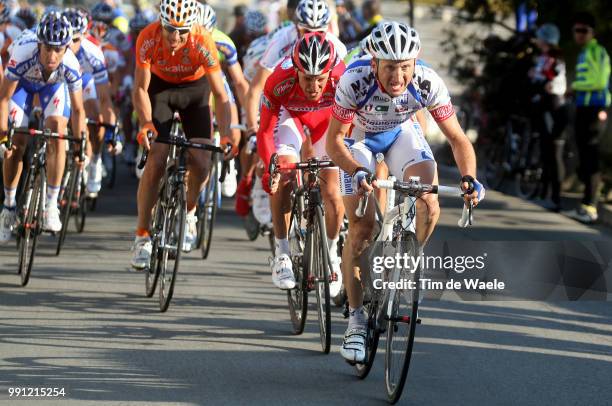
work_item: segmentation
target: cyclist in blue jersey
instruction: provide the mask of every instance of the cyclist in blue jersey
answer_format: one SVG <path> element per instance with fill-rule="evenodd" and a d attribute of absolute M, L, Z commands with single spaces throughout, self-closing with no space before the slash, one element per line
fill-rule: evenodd
<path fill-rule="evenodd" d="M 6 138 L 9 120 L 16 127 L 27 126 L 35 94 L 39 97 L 44 119 L 44 126 L 56 132 L 66 133 L 68 118 L 72 118 L 72 127 L 77 138 L 85 129 L 85 115 L 82 96 L 82 80 L 78 60 L 69 48 L 72 38 L 72 28 L 70 22 L 58 12 L 52 12 L 43 16 L 37 30 L 36 37 L 24 36 L 13 48 L 0 89 L 0 141 Z M 0 215 L 0 242 L 9 241 L 15 221 L 16 191 L 22 167 L 22 160 L 27 142 L 27 137 L 16 135 L 11 149 L 5 152 L 3 167 L 3 176 L 5 196 L 4 207 Z M 52 140 L 47 151 L 47 196 L 43 219 L 43 228 L 55 232 L 62 228 L 57 203 L 65 162 L 66 149 L 64 140 Z"/>
<path fill-rule="evenodd" d="M 89 40 L 85 35 L 88 27 L 87 15 L 83 11 L 73 8 L 69 8 L 64 11 L 63 15 L 71 22 L 73 33 L 70 49 L 76 56 L 81 68 L 84 105 L 88 119 L 97 122 L 101 121 L 110 124 L 115 124 L 116 119 L 112 104 L 109 77 L 102 49 Z M 114 132 L 109 128 L 105 129 L 92 126 L 89 136 L 91 147 L 90 162 L 87 169 L 87 193 L 94 198 L 101 189 L 102 171 L 101 151 L 104 139 L 110 138 Z M 120 151 L 120 142 L 118 146 Z"/>

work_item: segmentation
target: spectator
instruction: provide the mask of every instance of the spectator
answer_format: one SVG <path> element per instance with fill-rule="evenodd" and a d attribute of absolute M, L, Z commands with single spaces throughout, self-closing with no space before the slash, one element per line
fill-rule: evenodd
<path fill-rule="evenodd" d="M 354 14 L 355 8 L 354 3 L 350 0 L 336 0 L 336 10 L 338 17 L 339 37 L 341 41 L 348 45 L 349 44 L 357 41 L 358 34 L 360 34 L 363 29 L 361 23 L 359 22 Z"/>
<path fill-rule="evenodd" d="M 240 63 L 242 63 L 242 59 L 246 50 L 248 46 L 249 40 L 249 36 L 246 29 L 245 20 L 245 15 L 248 9 L 245 5 L 236 5 L 233 10 L 233 14 L 235 18 L 234 26 L 229 35 L 236 47 Z"/>
<path fill-rule="evenodd" d="M 373 29 L 379 22 L 383 20 L 383 16 L 381 14 L 381 5 L 379 0 L 365 0 L 362 6 L 362 12 L 364 20 L 368 23 L 367 28 L 363 31 L 362 31 L 358 37 L 359 41 L 369 35 Z"/>
<path fill-rule="evenodd" d="M 610 65 L 609 55 L 603 46 L 599 45 L 594 37 L 595 17 L 589 13 L 578 13 L 574 19 L 573 31 L 575 42 L 581 47 L 576 66 L 576 78 L 572 85 L 572 89 L 575 93 L 575 103 L 576 109 L 574 134 L 580 162 L 578 172 L 579 178 L 586 185 L 580 208 L 565 213 L 573 218 L 586 223 L 592 223 L 598 219 L 597 204 L 600 191 L 601 177 L 599 162 L 599 143 L 605 130 L 607 118 L 606 108 L 610 106 L 611 96 L 609 91 Z"/>
<path fill-rule="evenodd" d="M 541 135 L 541 158 L 543 166 L 543 175 L 540 193 L 541 199 L 545 200 L 550 186 L 552 204 L 544 200 L 545 207 L 558 213 L 561 208 L 560 193 L 562 181 L 564 177 L 563 152 L 564 143 L 563 132 L 567 124 L 567 111 L 564 96 L 566 92 L 566 69 L 559 46 L 560 32 L 555 24 L 544 24 L 536 32 L 536 44 L 541 53 L 536 59 L 535 67 L 529 71 L 533 90 L 532 122 L 535 130 Z"/>

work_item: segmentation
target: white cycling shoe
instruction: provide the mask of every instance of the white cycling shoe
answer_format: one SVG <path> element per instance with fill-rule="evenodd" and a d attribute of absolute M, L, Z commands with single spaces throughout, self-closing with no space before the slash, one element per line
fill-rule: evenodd
<path fill-rule="evenodd" d="M 284 290 L 293 289 L 296 284 L 295 279 L 292 268 L 292 264 L 291 260 L 287 254 L 282 254 L 278 256 L 271 260 L 270 264 L 272 271 L 272 281 L 276 287 Z"/>
<path fill-rule="evenodd" d="M 131 262 L 132 267 L 137 270 L 142 270 L 149 266 L 152 253 L 152 243 L 150 237 L 136 237 L 132 249 L 133 253 L 132 257 Z"/>
<path fill-rule="evenodd" d="M 342 280 L 343 282 L 341 268 L 340 263 L 341 265 L 341 259 L 337 257 L 329 259 L 331 264 L 332 270 L 336 275 L 336 280 L 331 280 L 329 284 L 330 296 L 333 299 L 339 295 L 341 291 L 342 287 Z M 335 249 L 335 247 L 332 248 Z"/>
<path fill-rule="evenodd" d="M 103 172 L 103 167 L 102 158 L 99 158 L 95 163 L 92 159 L 87 168 L 88 175 L 87 176 L 87 192 L 89 196 L 94 197 L 98 194 L 101 189 L 101 185 Z"/>
<path fill-rule="evenodd" d="M 53 205 L 48 207 L 47 207 L 43 214 L 43 229 L 47 231 L 56 232 L 61 231 L 62 225 L 60 218 L 60 212 L 58 207 Z"/>
<path fill-rule="evenodd" d="M 185 254 L 189 252 L 193 249 L 196 244 L 197 238 L 197 217 L 193 214 L 187 214 L 186 219 L 185 230 L 182 249 Z"/>
<path fill-rule="evenodd" d="M 11 239 L 16 220 L 16 208 L 10 209 L 4 207 L 0 213 L 0 243 L 8 243 Z"/>
<path fill-rule="evenodd" d="M 362 363 L 365 361 L 366 349 L 366 342 L 367 332 L 365 328 L 361 327 L 348 328 L 345 333 L 343 343 L 340 351 L 343 358 L 351 364 L 358 363 Z"/>
<path fill-rule="evenodd" d="M 265 225 L 272 223 L 272 217 L 271 213 L 269 196 L 267 192 L 263 189 L 260 178 L 255 178 L 254 184 L 253 188 L 251 192 L 252 204 L 252 208 L 253 214 L 255 218 L 260 224 Z"/>
<path fill-rule="evenodd" d="M 235 163 L 235 159 L 229 160 L 229 172 L 226 176 L 221 186 L 222 196 L 227 197 L 232 197 L 236 194 L 237 188 L 237 172 Z"/>

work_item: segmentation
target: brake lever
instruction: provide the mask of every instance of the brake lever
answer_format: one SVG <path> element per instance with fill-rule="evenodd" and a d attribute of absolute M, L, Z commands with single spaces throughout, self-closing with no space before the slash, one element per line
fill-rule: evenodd
<path fill-rule="evenodd" d="M 146 164 L 148 157 L 149 151 L 147 150 L 143 150 L 143 153 L 137 167 L 138 167 L 139 170 L 142 170 Z M 150 144 L 152 137 L 152 131 L 148 131 L 147 134 L 147 138 L 149 141 Z"/>
<path fill-rule="evenodd" d="M 230 170 L 229 164 L 230 160 L 223 160 L 221 168 L 221 172 L 219 178 L 219 182 L 223 183 L 226 177 Z M 226 144 L 224 148 L 222 147 L 224 150 L 224 155 L 228 153 L 232 150 L 232 146 L 230 144 Z"/>
<path fill-rule="evenodd" d="M 87 136 L 85 131 L 82 131 L 81 134 L 80 146 L 79 157 L 80 162 L 84 162 L 86 157 L 86 148 Z"/>

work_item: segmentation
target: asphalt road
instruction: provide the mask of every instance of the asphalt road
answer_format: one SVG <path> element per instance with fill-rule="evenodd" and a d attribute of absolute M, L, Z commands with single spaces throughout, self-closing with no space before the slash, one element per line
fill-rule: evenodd
<path fill-rule="evenodd" d="M 53 256 L 53 237 L 45 235 L 28 287 L 19 288 L 14 245 L 0 247 L 0 403 L 15 404 L 8 396 L 8 387 L 65 387 L 66 396 L 56 404 L 193 404 L 200 405 L 223 404 L 382 404 L 385 398 L 382 355 L 366 381 L 357 380 L 351 367 L 340 358 L 339 347 L 346 324 L 338 310 L 334 312 L 332 353 L 321 355 L 316 319 L 309 319 L 304 335 L 292 336 L 285 295 L 272 286 L 267 263 L 267 241 L 248 242 L 239 220 L 231 213 L 229 201 L 218 217 L 211 256 L 204 262 L 195 252 L 184 257 L 171 307 L 167 313 L 159 314 L 157 300 L 144 298 L 144 275 L 129 271 L 129 252 L 135 220 L 135 180 L 125 175 L 116 189 L 102 194 L 97 211 L 89 216 L 83 235 L 69 234 L 61 257 Z M 612 397 L 612 304 L 604 302 L 479 302 L 425 301 L 420 311 L 424 323 L 419 326 L 414 356 L 402 404 L 445 405 L 468 404 L 607 405 Z M 435 238 L 532 240 L 561 239 L 610 239 L 609 232 L 586 227 L 522 201 L 492 192 L 477 213 L 477 225 L 470 230 L 460 230 L 454 225 L 460 210 L 453 201 L 444 201 L 443 216 Z M 16 404 L 40 403 L 30 397 Z"/>

